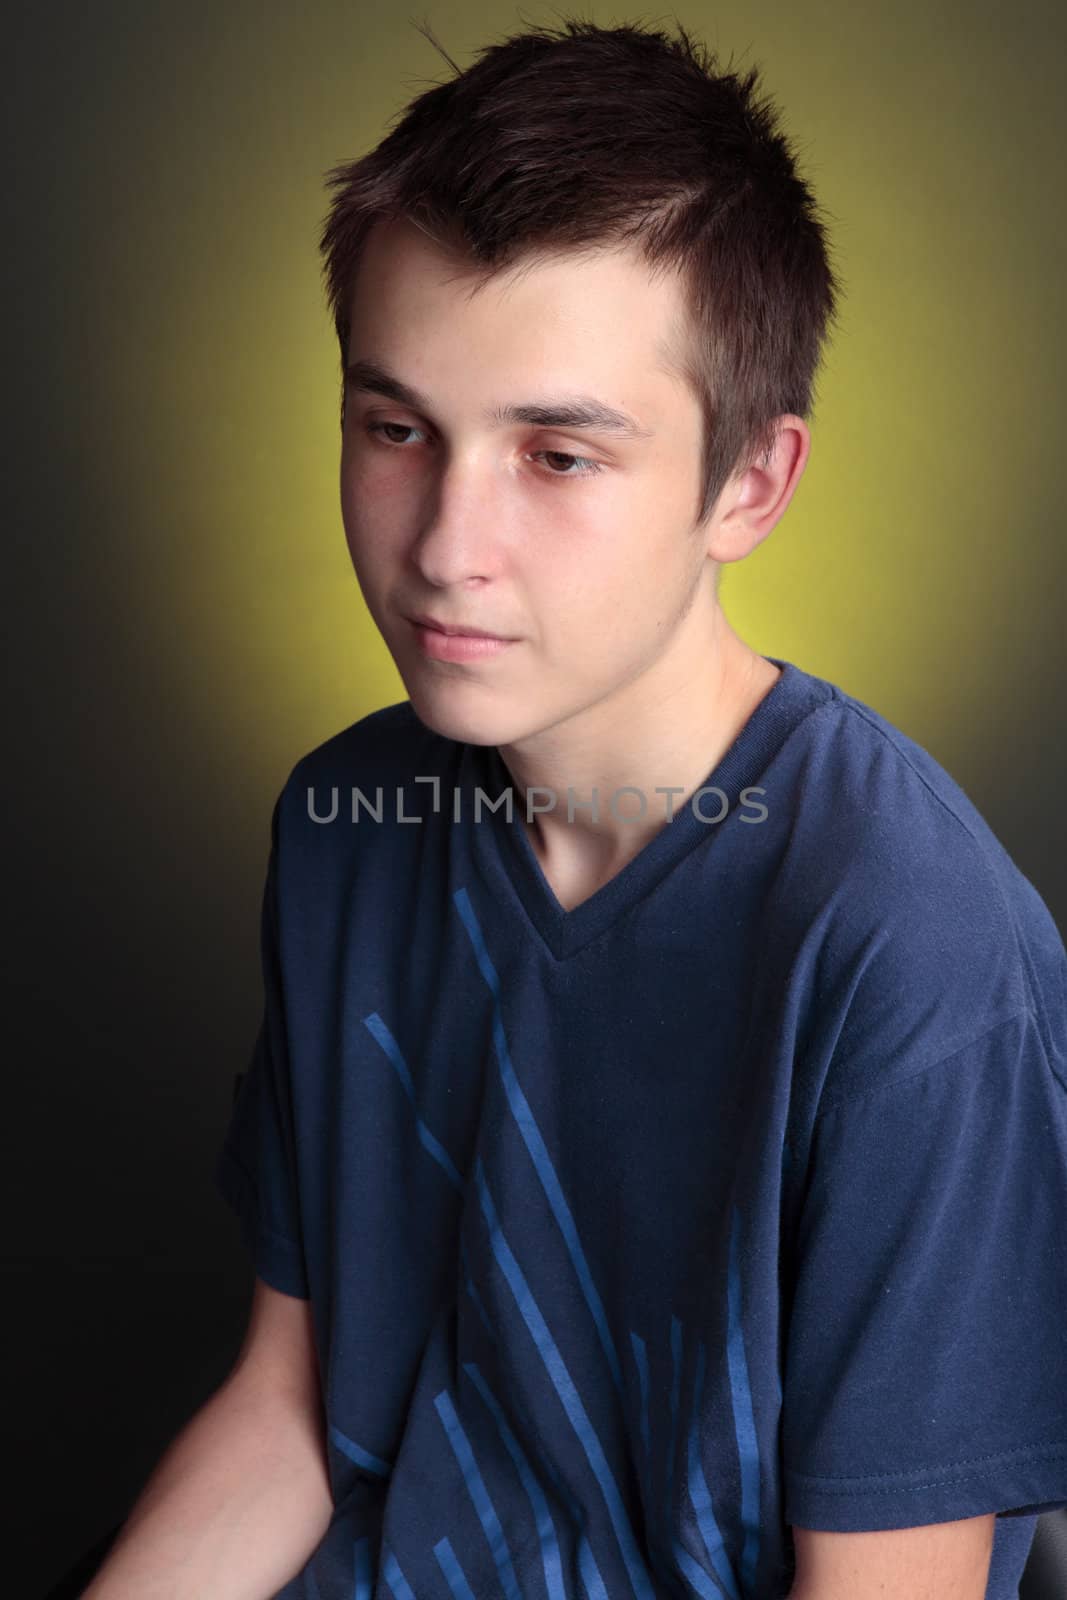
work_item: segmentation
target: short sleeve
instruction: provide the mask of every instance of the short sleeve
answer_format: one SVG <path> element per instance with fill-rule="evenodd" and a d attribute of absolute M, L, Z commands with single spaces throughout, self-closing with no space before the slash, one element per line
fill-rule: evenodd
<path fill-rule="evenodd" d="M 901 1074 L 819 1110 L 798 1230 L 794 1288 L 785 1331 L 782 1438 L 786 1522 L 814 1530 L 859 1531 L 923 1525 L 990 1513 L 1031 1513 L 1067 1504 L 1067 1087 L 1050 1065 L 1041 1028 L 1026 1008 L 1001 1020 L 931 1066 Z"/>
<path fill-rule="evenodd" d="M 277 894 L 277 868 L 279 803 L 275 804 L 271 826 L 271 847 L 262 902 L 260 943 L 264 993 L 263 1015 L 248 1069 L 243 1075 L 214 1171 L 214 1184 L 239 1218 L 242 1234 L 259 1276 L 276 1289 L 298 1298 L 310 1297 L 301 1230 L 282 966 L 279 942 Z"/>

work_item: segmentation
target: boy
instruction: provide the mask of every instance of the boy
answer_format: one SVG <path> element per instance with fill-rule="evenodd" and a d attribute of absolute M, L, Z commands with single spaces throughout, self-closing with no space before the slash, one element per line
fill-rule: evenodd
<path fill-rule="evenodd" d="M 1067 1503 L 1067 1016 L 1067 956 L 1048 911 L 959 788 L 926 752 L 840 688 L 744 644 L 717 601 L 721 564 L 744 558 L 782 518 L 808 461 L 812 383 L 839 289 L 811 197 L 750 75 L 723 74 L 686 36 L 573 22 L 491 47 L 470 70 L 422 95 L 376 152 L 330 175 L 335 197 L 321 240 L 343 364 L 341 506 L 362 596 L 400 671 L 409 699 L 367 716 L 297 762 L 275 806 L 263 914 L 265 1018 L 219 1162 L 218 1181 L 241 1217 L 258 1276 L 249 1334 L 233 1375 L 89 1595 L 138 1593 L 172 1548 L 184 1552 L 173 1595 L 466 1597 L 999 1600 L 1015 1595 L 1038 1509 Z"/>

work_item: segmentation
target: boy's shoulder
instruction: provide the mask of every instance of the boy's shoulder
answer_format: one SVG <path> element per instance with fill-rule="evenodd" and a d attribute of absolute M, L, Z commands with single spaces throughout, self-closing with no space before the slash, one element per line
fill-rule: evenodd
<path fill-rule="evenodd" d="M 286 782 L 290 784 L 388 781 L 397 769 L 409 769 L 413 757 L 432 753 L 439 756 L 441 748 L 453 744 L 421 723 L 409 699 L 403 700 L 371 711 L 303 754 L 295 763 Z"/>
<path fill-rule="evenodd" d="M 309 750 L 296 761 L 288 773 L 278 802 L 284 812 L 306 811 L 310 790 L 316 805 L 320 794 L 327 805 L 332 790 L 340 792 L 342 805 L 349 804 L 350 791 L 359 789 L 372 802 L 379 791 L 389 799 L 390 809 L 396 809 L 396 786 L 404 787 L 407 807 L 414 807 L 420 789 L 415 779 L 438 777 L 454 764 L 462 748 L 458 742 L 434 731 L 419 719 L 409 699 L 373 710 Z"/>
<path fill-rule="evenodd" d="M 1003 844 L 965 790 L 925 747 L 869 704 L 826 680 L 819 680 L 829 692 L 802 726 L 806 731 L 786 768 L 791 783 L 786 801 L 813 850 L 812 861 L 824 884 L 851 874 L 857 887 L 865 879 L 873 889 L 892 885 L 901 900 L 913 893 L 927 905 L 938 885 L 960 889 L 970 882 L 979 894 L 1000 902 L 1021 875 Z"/>
<path fill-rule="evenodd" d="M 829 1014 L 842 1020 L 838 1051 L 852 1063 L 842 1091 L 921 1067 L 935 1053 L 943 1057 L 980 1030 L 1026 1010 L 1039 1017 L 1048 1047 L 1062 1055 L 1067 958 L 1058 928 L 1044 902 L 964 789 L 931 753 L 872 706 L 832 685 L 787 768 L 788 871 L 779 878 L 774 917 L 793 951 L 810 953 Z"/>
<path fill-rule="evenodd" d="M 414 843 L 412 836 L 425 830 L 402 826 L 437 812 L 440 788 L 462 752 L 463 745 L 428 728 L 418 717 L 409 700 L 377 708 L 316 745 L 294 762 L 275 800 L 271 835 L 287 863 L 286 878 L 291 894 L 301 882 L 303 892 L 321 891 L 323 874 L 341 883 L 347 868 L 363 860 L 370 840 L 377 840 L 376 850 L 387 842 L 391 854 L 399 842 Z"/>
<path fill-rule="evenodd" d="M 834 812 L 843 825 L 860 826 L 871 838 L 917 824 L 925 812 L 929 828 L 939 828 L 962 845 L 969 838 L 977 849 L 997 856 L 1004 849 L 971 799 L 946 768 L 924 747 L 874 707 L 829 680 L 817 679 L 826 692 L 812 724 L 814 741 L 819 747 L 825 766 L 816 776 L 838 801 Z"/>

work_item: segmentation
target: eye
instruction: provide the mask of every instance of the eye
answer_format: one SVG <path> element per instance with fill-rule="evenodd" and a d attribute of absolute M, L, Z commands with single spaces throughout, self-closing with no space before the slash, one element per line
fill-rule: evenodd
<path fill-rule="evenodd" d="M 542 458 L 559 462 L 574 464 L 578 470 L 557 471 L 551 468 L 547 469 L 547 475 L 556 478 L 570 478 L 592 476 L 604 470 L 601 465 L 591 459 L 560 451 L 543 450 L 532 454 L 532 459 Z M 403 434 L 417 433 L 421 431 L 409 425 L 381 421 L 367 423 L 364 430 L 369 434 L 380 437 L 387 448 L 400 449 L 405 448 L 404 442 L 389 437 L 389 430 Z"/>
<path fill-rule="evenodd" d="M 385 422 L 376 422 L 366 424 L 366 431 L 373 435 L 381 434 L 390 429 L 405 433 L 415 432 L 419 431 L 407 425 Z M 402 447 L 396 440 L 389 439 L 385 442 L 394 447 Z"/>
<path fill-rule="evenodd" d="M 602 468 L 600 464 L 590 459 L 562 452 L 545 450 L 534 453 L 537 456 L 581 464 L 577 472 L 550 472 L 550 476 L 563 477 L 590 476 L 600 472 Z"/>

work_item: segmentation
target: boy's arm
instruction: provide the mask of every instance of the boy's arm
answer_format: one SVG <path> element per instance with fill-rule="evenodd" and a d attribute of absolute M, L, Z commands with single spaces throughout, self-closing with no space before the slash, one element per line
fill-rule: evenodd
<path fill-rule="evenodd" d="M 246 1339 L 231 1373 L 171 1443 L 143 1489 L 98 1574 L 82 1596 L 86 1600 L 252 1600 L 267 1600 L 303 1567 L 327 1529 L 334 1509 L 327 1469 L 322 1402 L 309 1301 L 282 1294 L 257 1277 Z"/>
<path fill-rule="evenodd" d="M 971 1518 L 921 1526 L 849 1533 L 808 1530 L 797 1526 L 792 1528 L 796 1557 L 796 1575 L 788 1600 L 916 1600 L 985 1600 L 994 1536 L 995 1515 L 991 1513 Z"/>

